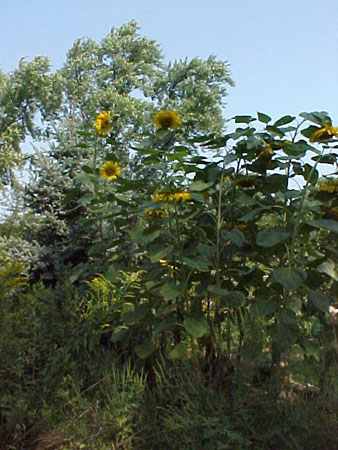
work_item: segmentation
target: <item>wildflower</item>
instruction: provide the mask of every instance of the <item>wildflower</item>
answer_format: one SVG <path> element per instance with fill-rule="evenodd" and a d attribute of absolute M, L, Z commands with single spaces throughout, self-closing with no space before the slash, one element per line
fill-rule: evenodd
<path fill-rule="evenodd" d="M 157 128 L 165 129 L 165 130 L 169 128 L 177 128 L 180 124 L 180 119 L 178 115 L 175 111 L 169 110 L 171 111 L 167 111 L 162 110 L 158 112 L 157 112 L 154 117 L 154 123 Z"/>
<path fill-rule="evenodd" d="M 153 197 L 153 199 L 154 201 L 164 203 L 169 201 L 170 199 L 171 194 L 168 192 L 162 192 L 164 193 L 155 194 Z"/>
<path fill-rule="evenodd" d="M 249 188 L 254 186 L 257 180 L 256 177 L 248 176 L 246 177 L 241 177 L 236 179 L 235 182 L 236 185 L 243 188 Z"/>
<path fill-rule="evenodd" d="M 327 178 L 326 181 L 322 182 L 320 182 L 319 186 L 319 190 L 322 192 L 326 192 L 331 193 L 338 192 L 338 178 L 335 179 L 331 178 Z"/>
<path fill-rule="evenodd" d="M 334 127 L 330 125 L 326 124 L 322 128 L 318 129 L 312 134 L 310 138 L 310 142 L 319 142 L 330 139 L 333 137 L 338 137 L 338 127 Z"/>
<path fill-rule="evenodd" d="M 179 191 L 175 193 L 172 193 L 170 196 L 172 201 L 173 199 L 176 203 L 181 201 L 184 202 L 191 199 L 191 195 L 189 192 L 185 191 Z"/>
<path fill-rule="evenodd" d="M 117 178 L 117 177 L 120 173 L 120 168 L 118 164 L 112 161 L 107 161 L 100 169 L 100 174 L 103 178 L 113 180 Z"/>
<path fill-rule="evenodd" d="M 163 210 L 158 208 L 148 208 L 145 210 L 145 214 L 147 218 L 153 217 L 158 218 L 162 218 L 166 217 L 167 214 L 166 211 Z"/>
<path fill-rule="evenodd" d="M 110 119 L 110 115 L 107 111 L 103 111 L 96 116 L 95 127 L 97 134 L 101 136 L 106 136 L 110 130 L 111 128 Z"/>

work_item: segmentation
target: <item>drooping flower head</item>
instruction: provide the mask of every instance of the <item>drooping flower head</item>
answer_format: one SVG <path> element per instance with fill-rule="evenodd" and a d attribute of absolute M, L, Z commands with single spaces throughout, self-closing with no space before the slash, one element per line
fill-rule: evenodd
<path fill-rule="evenodd" d="M 156 218 L 163 218 L 167 216 L 167 212 L 162 209 L 158 208 L 148 208 L 145 210 L 145 214 L 147 218 L 153 217 Z"/>
<path fill-rule="evenodd" d="M 338 137 L 338 127 L 334 127 L 326 123 L 323 127 L 317 130 L 312 134 L 310 138 L 310 142 L 321 142 L 332 138 L 333 137 Z"/>
<path fill-rule="evenodd" d="M 327 178 L 323 180 L 320 180 L 319 185 L 319 190 L 322 192 L 326 192 L 331 193 L 338 192 L 338 178 Z"/>
<path fill-rule="evenodd" d="M 253 176 L 241 176 L 235 180 L 235 184 L 240 187 L 245 188 L 249 188 L 254 187 L 257 181 L 257 178 Z"/>
<path fill-rule="evenodd" d="M 274 152 L 271 146 L 272 145 L 267 144 L 264 149 L 259 152 L 257 158 L 262 161 L 266 161 L 271 159 L 274 154 Z"/>
<path fill-rule="evenodd" d="M 166 130 L 170 128 L 177 128 L 180 124 L 180 119 L 177 113 L 176 112 L 171 110 L 167 111 L 162 110 L 158 112 L 157 112 L 154 117 L 154 123 L 157 128 Z"/>
<path fill-rule="evenodd" d="M 333 220 L 338 221 L 338 207 L 336 206 L 335 206 L 331 208 L 324 214 L 324 219 L 329 219 Z"/>
<path fill-rule="evenodd" d="M 110 119 L 110 115 L 108 111 L 103 111 L 96 116 L 95 127 L 97 134 L 103 137 L 107 135 L 111 128 Z"/>
<path fill-rule="evenodd" d="M 120 173 L 120 168 L 118 164 L 112 161 L 108 161 L 102 165 L 100 169 L 100 174 L 103 178 L 113 180 L 117 178 L 117 177 Z"/>

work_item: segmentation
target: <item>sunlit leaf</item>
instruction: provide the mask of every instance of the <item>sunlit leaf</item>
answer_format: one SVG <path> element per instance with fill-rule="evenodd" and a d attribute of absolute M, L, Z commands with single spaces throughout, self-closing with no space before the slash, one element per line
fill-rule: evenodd
<path fill-rule="evenodd" d="M 294 116 L 286 115 L 277 120 L 273 125 L 273 127 L 279 127 L 283 125 L 285 125 L 293 121 L 295 118 Z"/>
<path fill-rule="evenodd" d="M 257 112 L 258 120 L 263 123 L 267 123 L 271 121 L 271 117 L 263 113 Z"/>
<path fill-rule="evenodd" d="M 338 273 L 336 264 L 331 260 L 330 259 L 321 263 L 317 268 L 317 270 L 321 272 L 326 274 L 332 278 L 336 281 L 338 281 Z"/>
<path fill-rule="evenodd" d="M 214 184 L 214 181 L 208 182 L 204 182 L 200 180 L 194 182 L 189 185 L 189 190 L 191 191 L 195 191 L 199 192 L 205 190 L 210 187 Z"/>
<path fill-rule="evenodd" d="M 185 358 L 187 354 L 187 350 L 186 346 L 182 343 L 180 343 L 176 345 L 176 347 L 169 353 L 170 358 L 175 359 L 181 359 Z"/>

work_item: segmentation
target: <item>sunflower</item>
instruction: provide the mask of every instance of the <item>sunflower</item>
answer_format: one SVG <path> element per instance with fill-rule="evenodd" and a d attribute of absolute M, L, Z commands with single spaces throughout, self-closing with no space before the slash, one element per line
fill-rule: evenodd
<path fill-rule="evenodd" d="M 271 159 L 271 158 L 274 154 L 274 152 L 271 146 L 272 145 L 267 144 L 264 149 L 265 150 L 260 151 L 257 157 L 259 160 L 263 161 L 267 161 Z"/>
<path fill-rule="evenodd" d="M 176 202 L 177 203 L 181 201 L 182 202 L 184 202 L 191 199 L 191 195 L 189 192 L 185 191 L 182 190 L 175 193 L 170 194 L 170 200 L 172 200 Z"/>
<path fill-rule="evenodd" d="M 236 185 L 243 188 L 248 188 L 252 187 L 256 184 L 257 178 L 252 176 L 248 176 L 246 177 L 241 177 L 236 179 L 235 182 Z"/>
<path fill-rule="evenodd" d="M 327 178 L 326 181 L 323 181 L 319 183 L 319 190 L 322 192 L 326 192 L 331 193 L 338 192 L 338 178 L 334 179 L 335 178 Z"/>
<path fill-rule="evenodd" d="M 148 208 L 145 210 L 145 214 L 147 218 L 153 217 L 156 218 L 162 218 L 166 217 L 167 214 L 166 211 L 163 210 L 159 208 Z"/>
<path fill-rule="evenodd" d="M 113 180 L 117 178 L 117 177 L 120 173 L 120 168 L 118 164 L 112 161 L 108 161 L 100 167 L 100 174 L 103 178 Z"/>
<path fill-rule="evenodd" d="M 338 207 L 336 206 L 331 208 L 323 215 L 324 219 L 329 219 L 333 220 L 338 221 Z"/>
<path fill-rule="evenodd" d="M 154 123 L 157 128 L 168 130 L 166 129 L 170 128 L 177 128 L 180 124 L 180 119 L 178 115 L 175 111 L 169 110 L 171 111 L 166 111 L 162 110 L 158 112 L 157 112 L 154 117 Z"/>
<path fill-rule="evenodd" d="M 338 137 L 338 127 L 334 127 L 330 125 L 326 124 L 322 128 L 318 129 L 312 134 L 310 138 L 310 142 L 319 142 L 327 140 L 332 138 L 333 137 Z"/>
<path fill-rule="evenodd" d="M 109 112 L 105 111 L 103 111 L 96 116 L 95 127 L 97 134 L 101 136 L 106 136 L 110 130 L 111 129 L 110 118 L 111 118 Z"/>
<path fill-rule="evenodd" d="M 164 193 L 159 193 L 154 195 L 153 198 L 153 200 L 157 202 L 164 203 L 168 202 L 170 199 L 171 194 L 168 192 L 162 192 Z"/>

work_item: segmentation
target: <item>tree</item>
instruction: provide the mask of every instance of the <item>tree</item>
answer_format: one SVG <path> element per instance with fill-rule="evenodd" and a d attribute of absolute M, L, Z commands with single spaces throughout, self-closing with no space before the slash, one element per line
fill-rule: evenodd
<path fill-rule="evenodd" d="M 35 218 L 34 222 L 30 221 L 26 228 L 26 239 L 38 242 L 41 248 L 41 255 L 38 272 L 55 281 L 60 273 L 86 260 L 89 243 L 102 241 L 102 224 L 101 231 L 97 229 L 96 223 L 90 220 L 97 213 L 87 190 L 93 188 L 104 194 L 100 185 L 85 184 L 84 177 L 91 177 L 110 153 L 128 173 L 129 178 L 135 177 L 138 166 L 138 158 L 132 152 L 132 146 L 136 136 L 152 134 L 154 113 L 161 109 L 175 109 L 181 117 L 180 136 L 186 139 L 199 133 L 219 133 L 224 125 L 222 113 L 227 86 L 233 84 L 230 77 L 228 64 L 211 57 L 204 61 L 197 58 L 165 64 L 158 45 L 153 41 L 139 35 L 137 23 L 132 21 L 119 28 L 113 28 L 99 44 L 90 39 L 78 39 L 68 53 L 66 61 L 62 68 L 48 78 L 49 88 L 54 82 L 56 94 L 43 107 L 41 115 L 42 129 L 48 148 L 35 154 L 32 159 L 32 180 L 26 187 L 25 203 Z M 98 137 L 93 126 L 96 115 L 102 111 L 109 111 L 111 128 L 107 137 Z M 111 147 L 107 153 L 106 142 Z M 25 83 L 19 85 L 25 90 Z"/>

